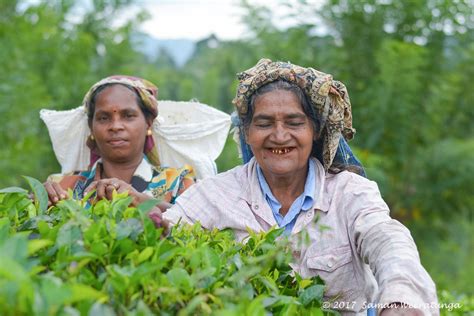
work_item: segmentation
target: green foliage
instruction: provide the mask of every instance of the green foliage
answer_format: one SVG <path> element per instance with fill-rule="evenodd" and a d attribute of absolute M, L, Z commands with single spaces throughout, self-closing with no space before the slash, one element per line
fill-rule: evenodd
<path fill-rule="evenodd" d="M 418 246 L 423 264 L 436 282 L 438 289 L 448 289 L 453 293 L 458 295 L 464 293 L 472 298 L 474 294 L 472 288 L 472 275 L 474 275 L 474 268 L 472 264 L 472 255 L 474 247 L 474 223 L 466 219 L 466 214 L 451 214 L 450 221 L 443 221 L 438 218 L 434 218 L 431 222 L 423 221 L 412 224 L 410 228 L 418 237 Z M 433 238 L 433 231 L 435 231 L 438 238 Z"/>
<path fill-rule="evenodd" d="M 20 183 L 19 174 L 34 174 L 38 178 L 45 179 L 47 175 L 58 171 L 58 165 L 54 158 L 45 126 L 39 119 L 40 108 L 61 109 L 68 109 L 79 106 L 86 91 L 95 82 L 104 76 L 118 73 L 135 74 L 135 68 L 128 65 L 140 62 L 142 56 L 132 49 L 130 38 L 134 23 L 129 23 L 113 30 L 109 26 L 115 15 L 120 13 L 130 1 L 94 1 L 93 6 L 84 12 L 83 21 L 78 23 L 72 21 L 71 16 L 75 15 L 77 10 L 72 1 L 43 1 L 37 4 L 28 4 L 24 1 L 13 1 L 1 0 L 2 6 L 9 8 L 0 12 L 0 66 L 2 70 L 0 77 L 0 124 L 2 128 L 0 140 L 3 145 L 0 151 L 0 183 L 4 186 Z M 136 22 L 140 21 L 141 17 L 137 17 Z"/>
<path fill-rule="evenodd" d="M 197 99 L 230 113 L 233 109 L 231 102 L 236 88 L 236 73 L 251 67 L 262 57 L 288 61 L 327 72 L 347 85 L 352 101 L 354 124 L 358 132 L 352 143 L 367 170 L 369 178 L 376 180 L 394 216 L 409 226 L 421 252 L 423 261 L 437 283 L 451 290 L 472 293 L 472 286 L 466 281 L 474 277 L 468 268 L 461 273 L 452 268 L 444 271 L 441 266 L 457 267 L 470 266 L 470 259 L 460 253 L 473 249 L 473 240 L 464 228 L 457 231 L 451 227 L 472 225 L 474 202 L 471 191 L 474 186 L 472 147 L 474 132 L 474 90 L 471 83 L 474 77 L 473 10 L 471 1 L 420 0 L 398 1 L 352 0 L 298 1 L 280 1 L 269 7 L 242 0 L 243 20 L 249 29 L 244 39 L 229 41 L 221 41 L 212 36 L 198 42 L 194 54 L 184 67 L 178 68 L 168 54 L 161 54 L 158 60 L 150 61 L 135 49 L 142 44 L 135 41 L 133 35 L 146 15 L 140 14 L 120 27 L 111 27 L 113 19 L 123 13 L 133 1 L 104 0 L 91 2 L 91 7 L 82 9 L 82 19 L 72 19 L 81 1 L 42 1 L 36 2 L 0 0 L 0 125 L 2 129 L 0 136 L 0 186 L 20 185 L 22 173 L 42 179 L 58 170 L 46 130 L 38 115 L 39 108 L 66 109 L 78 106 L 89 86 L 104 76 L 119 73 L 142 76 L 157 84 L 160 90 L 159 99 L 186 100 Z M 229 138 L 224 152 L 217 161 L 219 171 L 225 171 L 240 163 L 235 146 Z M 468 245 L 454 243 L 465 238 L 469 240 Z M 279 12 L 284 12 L 282 17 L 274 19 Z M 285 28 L 287 20 L 293 21 Z"/>
<path fill-rule="evenodd" d="M 454 295 L 446 291 L 442 291 L 439 293 L 440 313 L 441 316 L 455 316 L 470 315 L 474 310 L 474 297 L 465 295 Z"/>
<path fill-rule="evenodd" d="M 282 230 L 271 230 L 265 233 L 251 233 L 245 244 L 236 242 L 231 231 L 205 231 L 198 225 L 174 228 L 168 237 L 160 237 L 162 230 L 157 230 L 146 214 L 156 201 L 133 208 L 128 207 L 131 198 L 117 194 L 112 201 L 102 200 L 86 209 L 86 200 L 65 200 L 40 215 L 39 202 L 31 201 L 25 191 L 18 188 L 3 189 L 0 195 L 0 312 L 4 315 L 125 315 L 196 315 L 264 315 L 270 313 L 277 315 L 299 314 L 322 315 L 321 305 L 324 286 L 319 278 L 311 280 L 294 276 L 289 265 L 291 254 L 288 242 L 280 237 Z M 29 181 L 39 198 L 42 194 L 31 177 Z"/>
<path fill-rule="evenodd" d="M 242 158 L 239 157 L 239 155 L 236 142 L 234 140 L 231 132 L 226 141 L 224 149 L 222 153 L 215 162 L 219 166 L 218 171 L 220 172 L 228 170 L 242 163 Z"/>

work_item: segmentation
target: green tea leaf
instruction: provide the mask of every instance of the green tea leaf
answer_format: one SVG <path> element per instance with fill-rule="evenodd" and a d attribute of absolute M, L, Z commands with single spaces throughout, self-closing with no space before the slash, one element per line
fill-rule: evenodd
<path fill-rule="evenodd" d="M 27 209 L 28 213 L 28 217 L 31 218 L 38 216 L 37 215 L 37 211 L 36 207 L 32 204 L 29 204 L 26 209 Z"/>
<path fill-rule="evenodd" d="M 313 281 L 309 279 L 302 279 L 299 283 L 299 287 L 302 289 L 304 289 L 310 285 L 313 284 Z"/>
<path fill-rule="evenodd" d="M 265 314 L 265 310 L 263 306 L 263 301 L 267 298 L 263 295 L 261 295 L 254 299 L 247 305 L 246 312 L 247 315 L 264 316 Z"/>
<path fill-rule="evenodd" d="M 28 243 L 28 254 L 31 255 L 42 249 L 51 245 L 54 244 L 53 241 L 45 239 L 37 239 L 33 240 L 30 240 Z"/>
<path fill-rule="evenodd" d="M 35 197 L 36 202 L 38 203 L 38 207 L 37 207 L 40 215 L 45 213 L 48 207 L 48 195 L 46 190 L 43 185 L 43 184 L 34 178 L 26 176 L 23 176 L 26 180 L 33 192 Z"/>
<path fill-rule="evenodd" d="M 156 315 L 149 309 L 149 307 L 141 300 L 140 299 L 135 310 L 134 311 L 136 316 L 152 316 Z"/>
<path fill-rule="evenodd" d="M 91 245 L 90 251 L 95 254 L 99 256 L 103 256 L 106 255 L 109 250 L 106 243 L 99 241 L 97 241 Z"/>
<path fill-rule="evenodd" d="M 116 314 L 113 309 L 109 306 L 101 303 L 100 302 L 96 302 L 89 311 L 87 315 L 90 316 L 98 316 L 96 315 L 105 316 L 116 316 Z"/>
<path fill-rule="evenodd" d="M 8 257 L 13 259 L 21 263 L 26 262 L 28 254 L 27 248 L 28 246 L 28 233 L 21 232 L 23 233 L 18 233 L 7 238 L 4 243 L 0 245 L 0 257 Z"/>
<path fill-rule="evenodd" d="M 28 278 L 28 274 L 24 267 L 21 264 L 21 263 L 8 256 L 0 251 L 0 279 L 7 278 L 5 279 L 13 280 L 19 282 L 25 282 Z"/>
<path fill-rule="evenodd" d="M 117 239 L 119 240 L 130 237 L 132 240 L 136 240 L 139 235 L 143 233 L 143 226 L 140 220 L 139 220 L 135 218 L 131 218 L 122 221 L 118 223 L 117 230 Z"/>
<path fill-rule="evenodd" d="M 144 201 L 144 202 L 137 206 L 137 208 L 142 214 L 146 214 L 147 213 L 155 207 L 159 202 L 159 200 L 155 199 L 151 199 Z"/>
<path fill-rule="evenodd" d="M 82 233 L 80 227 L 73 223 L 69 222 L 68 222 L 60 228 L 56 241 L 56 246 L 59 248 L 65 246 L 71 246 L 81 240 L 82 242 Z"/>
<path fill-rule="evenodd" d="M 186 292 L 190 292 L 192 289 L 192 280 L 189 275 L 187 271 L 181 268 L 175 268 L 171 270 L 166 274 L 169 281 L 172 285 L 185 291 Z"/>
<path fill-rule="evenodd" d="M 285 228 L 276 228 L 278 229 L 273 229 L 266 233 L 265 240 L 265 241 L 270 243 L 274 243 L 276 239 L 277 238 L 283 234 L 285 230 Z"/>
<path fill-rule="evenodd" d="M 221 263 L 219 257 L 215 251 L 211 248 L 207 247 L 204 247 L 202 251 L 202 261 L 205 268 L 209 267 L 213 267 L 214 268 L 218 271 L 221 266 Z"/>
<path fill-rule="evenodd" d="M 80 301 L 85 300 L 96 300 L 94 301 L 107 299 L 107 295 L 89 286 L 83 284 L 75 283 L 77 284 L 72 284 L 68 287 L 72 290 L 72 295 L 69 297 L 68 302 L 71 303 Z"/>
<path fill-rule="evenodd" d="M 2 190 L 1 188 L 0 193 L 18 193 L 27 195 L 28 191 L 22 188 L 18 187 L 8 187 L 3 189 Z"/>
<path fill-rule="evenodd" d="M 199 314 L 196 310 L 199 306 L 207 301 L 207 296 L 205 295 L 198 295 L 193 298 L 190 301 L 186 306 L 186 308 L 180 311 L 179 316 L 186 315 L 194 315 Z"/>
<path fill-rule="evenodd" d="M 112 203 L 112 211 L 111 213 L 112 217 L 118 220 L 122 219 L 124 211 L 126 210 L 132 201 L 132 199 L 125 191 L 124 193 L 126 194 L 117 194 L 117 196 L 114 196 L 114 199 Z"/>
<path fill-rule="evenodd" d="M 4 218 L 0 218 L 0 245 L 6 240 L 9 235 L 10 227 L 10 220 L 6 217 Z"/>
<path fill-rule="evenodd" d="M 314 304 L 320 304 L 322 300 L 324 291 L 324 286 L 322 285 L 317 284 L 312 286 L 311 286 L 303 290 L 299 297 L 300 301 L 304 306 L 308 306 Z"/>
<path fill-rule="evenodd" d="M 146 247 L 139 255 L 137 260 L 138 264 L 143 262 L 143 261 L 147 260 L 152 256 L 154 251 L 152 247 Z"/>
<path fill-rule="evenodd" d="M 38 228 L 38 224 L 41 222 L 51 223 L 54 220 L 48 215 L 39 215 L 26 220 L 26 221 L 17 228 L 18 231 L 31 230 L 35 230 Z"/>

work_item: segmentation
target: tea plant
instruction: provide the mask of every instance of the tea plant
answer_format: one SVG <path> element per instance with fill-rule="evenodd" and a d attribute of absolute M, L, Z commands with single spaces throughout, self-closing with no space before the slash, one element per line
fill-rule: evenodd
<path fill-rule="evenodd" d="M 35 197 L 33 202 L 25 189 L 17 188 L 0 189 L 0 314 L 5 315 L 238 315 L 313 315 L 337 314 L 332 311 L 325 311 L 320 308 L 324 287 L 320 279 L 305 280 L 293 273 L 288 264 L 291 259 L 288 244 L 281 236 L 282 230 L 277 229 L 258 234 L 252 232 L 245 243 L 236 242 L 231 231 L 204 230 L 197 224 L 193 226 L 183 225 L 172 229 L 169 235 L 162 237 L 162 229 L 156 229 L 146 215 L 156 201 L 149 201 L 136 208 L 129 207 L 131 198 L 117 193 L 112 201 L 102 200 L 89 206 L 87 196 L 82 200 L 65 200 L 53 207 L 47 208 L 47 196 L 41 184 L 35 179 L 27 178 Z"/>

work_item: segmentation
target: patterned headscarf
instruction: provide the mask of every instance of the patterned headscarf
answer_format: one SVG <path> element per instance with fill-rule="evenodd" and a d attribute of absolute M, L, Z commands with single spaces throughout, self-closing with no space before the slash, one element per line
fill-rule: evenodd
<path fill-rule="evenodd" d="M 141 78 L 131 76 L 115 75 L 103 79 L 93 85 L 86 94 L 83 100 L 83 105 L 87 114 L 89 114 L 93 93 L 100 87 L 107 84 L 121 84 L 133 88 L 145 106 L 150 112 L 154 120 L 158 115 L 158 103 L 157 99 L 158 95 L 158 88 L 153 83 Z M 160 164 L 157 150 L 153 136 L 147 134 L 147 136 L 144 148 L 144 152 L 151 164 L 159 168 Z M 92 166 L 99 156 L 95 148 L 95 143 L 88 138 L 87 144 L 91 150 L 91 159 L 90 164 Z"/>
<path fill-rule="evenodd" d="M 296 85 L 304 92 L 313 108 L 320 121 L 320 130 L 316 131 L 320 136 L 320 141 L 322 141 L 322 160 L 325 170 L 328 170 L 331 166 L 337 151 L 341 135 L 348 140 L 352 139 L 356 129 L 352 128 L 352 121 L 351 106 L 348 94 L 345 86 L 340 82 L 333 80 L 331 75 L 318 71 L 312 68 L 306 68 L 289 63 L 281 62 L 273 62 L 268 59 L 261 59 L 255 66 L 237 75 L 240 82 L 233 103 L 241 120 L 248 114 L 248 108 L 252 95 L 261 87 L 269 83 L 279 80 L 283 80 Z"/>

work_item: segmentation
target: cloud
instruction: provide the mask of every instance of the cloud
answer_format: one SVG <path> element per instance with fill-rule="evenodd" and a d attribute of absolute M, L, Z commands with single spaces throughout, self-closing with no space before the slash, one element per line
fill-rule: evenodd
<path fill-rule="evenodd" d="M 141 30 L 157 38 L 164 39 L 174 39 L 178 38 L 195 39 L 195 40 L 204 38 L 214 33 L 219 39 L 235 39 L 243 36 L 246 27 L 240 22 L 241 18 L 242 10 L 234 1 L 228 0 L 214 1 L 210 0 L 204 1 L 190 1 L 179 0 L 175 1 L 152 1 L 140 4 L 139 9 L 145 9 L 152 17 L 142 24 Z"/>

